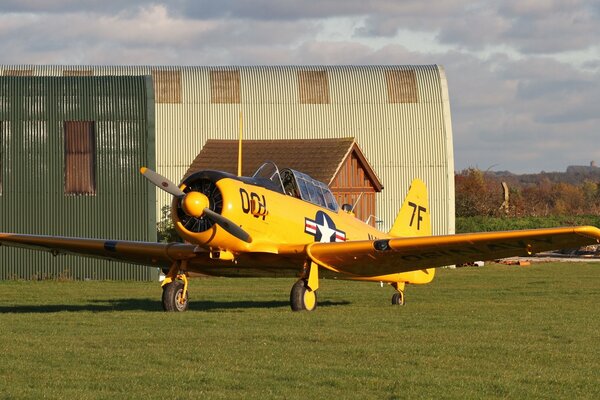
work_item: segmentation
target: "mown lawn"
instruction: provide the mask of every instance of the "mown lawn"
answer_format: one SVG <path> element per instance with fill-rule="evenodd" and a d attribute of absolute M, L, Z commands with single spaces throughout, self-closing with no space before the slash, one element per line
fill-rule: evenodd
<path fill-rule="evenodd" d="M 322 280 L 316 312 L 291 313 L 287 300 L 293 279 L 193 279 L 190 311 L 178 314 L 161 312 L 159 284 L 132 282 L 0 282 L 0 398 L 218 398 L 388 399 L 413 398 L 600 398 L 600 263 L 557 263 L 523 267 L 491 266 L 440 271 L 431 285 L 407 287 L 407 306 L 394 308 L 389 304 L 393 289 L 369 283 Z"/>

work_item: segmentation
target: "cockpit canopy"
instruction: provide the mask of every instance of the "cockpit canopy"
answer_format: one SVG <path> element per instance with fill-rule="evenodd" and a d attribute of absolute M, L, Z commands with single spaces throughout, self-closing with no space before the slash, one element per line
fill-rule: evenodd
<path fill-rule="evenodd" d="M 337 212 L 339 207 L 332 193 L 327 185 L 310 177 L 310 176 L 301 172 L 288 168 L 282 169 L 281 172 L 273 162 L 265 162 L 255 173 L 252 177 L 258 180 L 267 180 L 279 191 L 285 194 L 307 201 L 335 212 Z"/>

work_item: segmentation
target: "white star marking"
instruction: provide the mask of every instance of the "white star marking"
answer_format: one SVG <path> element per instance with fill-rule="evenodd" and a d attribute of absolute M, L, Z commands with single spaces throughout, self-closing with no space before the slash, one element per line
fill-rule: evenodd
<path fill-rule="evenodd" d="M 323 243 L 327 243 L 331 242 L 332 235 L 333 237 L 334 235 L 334 240 L 333 240 L 335 243 L 335 236 L 337 232 L 336 230 L 331 228 L 328 224 L 327 218 L 324 218 L 323 226 L 318 224 L 316 225 L 318 230 L 321 234 L 321 237 L 320 242 Z"/>

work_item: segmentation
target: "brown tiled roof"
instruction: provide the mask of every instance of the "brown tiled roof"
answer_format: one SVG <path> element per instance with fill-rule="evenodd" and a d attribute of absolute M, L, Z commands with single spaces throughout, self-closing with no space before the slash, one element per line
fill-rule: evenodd
<path fill-rule="evenodd" d="M 320 181 L 330 183 L 341 165 L 352 150 L 356 148 L 360 154 L 353 137 L 336 139 L 277 140 L 243 140 L 243 166 L 242 175 L 250 176 L 266 161 L 272 161 L 281 169 L 288 167 L 303 172 Z M 186 177 L 192 173 L 202 170 L 218 170 L 237 174 L 238 140 L 208 140 L 185 174 Z M 371 167 L 366 165 L 367 172 L 373 173 Z M 379 182 L 373 172 L 376 187 Z"/>

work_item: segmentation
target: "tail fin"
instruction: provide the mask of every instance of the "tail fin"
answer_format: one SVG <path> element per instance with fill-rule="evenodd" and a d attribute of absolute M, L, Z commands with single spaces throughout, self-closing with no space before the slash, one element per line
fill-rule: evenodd
<path fill-rule="evenodd" d="M 432 232 L 431 229 L 430 212 L 428 202 L 427 188 L 424 182 L 416 178 L 412 183 L 402 206 L 397 216 L 394 224 L 389 233 L 391 236 L 400 237 L 430 236 Z"/>

